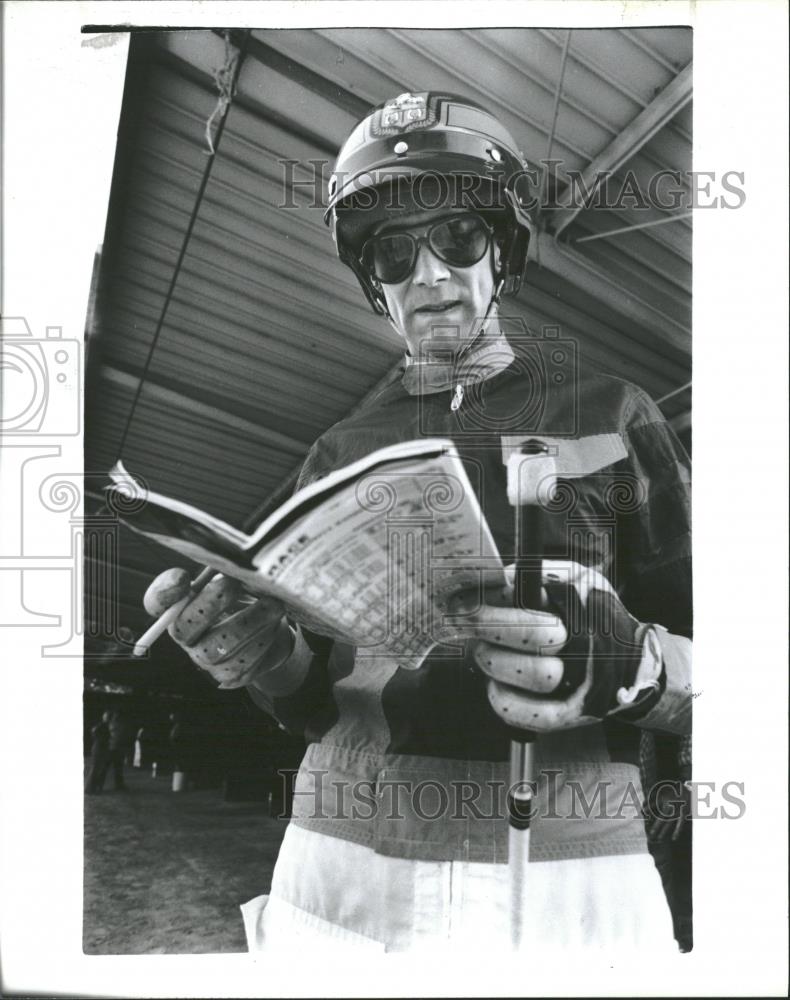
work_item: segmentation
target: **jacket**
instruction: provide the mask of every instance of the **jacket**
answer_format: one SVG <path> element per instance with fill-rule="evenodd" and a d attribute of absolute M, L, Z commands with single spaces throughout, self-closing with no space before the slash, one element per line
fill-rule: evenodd
<path fill-rule="evenodd" d="M 542 510 L 542 555 L 593 565 L 609 578 L 632 616 L 658 625 L 671 687 L 654 711 L 636 725 L 617 720 L 549 734 L 538 740 L 538 814 L 532 826 L 531 862 L 646 852 L 640 805 L 639 756 L 640 727 L 684 733 L 690 728 L 690 692 L 686 640 L 692 635 L 689 459 L 653 402 L 642 390 L 622 380 L 559 363 L 565 344 L 534 338 L 510 348 L 504 343 L 486 345 L 462 376 L 427 367 L 420 385 L 406 366 L 372 400 L 325 433 L 311 449 L 300 476 L 300 487 L 385 445 L 426 436 L 451 438 L 456 444 L 505 564 L 514 560 L 514 514 L 507 498 L 504 452 L 514 443 L 536 434 L 556 448 L 560 473 L 554 502 Z M 380 854 L 422 860 L 504 862 L 507 854 L 506 795 L 510 739 L 487 701 L 485 676 L 439 646 L 415 672 L 384 658 L 365 660 L 352 648 L 302 630 L 299 640 L 310 648 L 310 667 L 298 689 L 265 705 L 285 727 L 303 734 L 309 746 L 296 783 L 292 824 L 371 847 Z"/>

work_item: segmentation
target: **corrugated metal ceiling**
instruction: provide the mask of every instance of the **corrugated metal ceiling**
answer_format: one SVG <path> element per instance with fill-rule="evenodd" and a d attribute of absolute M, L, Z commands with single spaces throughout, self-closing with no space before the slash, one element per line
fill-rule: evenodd
<path fill-rule="evenodd" d="M 340 143 L 367 108 L 403 90 L 450 89 L 482 101 L 502 118 L 529 160 L 540 161 L 551 148 L 561 192 L 569 170 L 583 170 L 606 150 L 691 62 L 693 37 L 687 28 L 574 30 L 507 29 L 428 31 L 405 29 L 255 30 L 250 37 L 238 88 L 204 192 L 124 448 L 126 465 L 156 489 L 169 492 L 240 525 L 289 477 L 317 435 L 352 409 L 395 363 L 402 349 L 394 332 L 369 310 L 350 272 L 336 261 L 320 207 L 305 184 L 288 188 L 283 160 L 323 162 L 325 179 Z M 116 458 L 138 382 L 164 307 L 207 163 L 206 123 L 218 105 L 214 72 L 225 63 L 226 43 L 218 32 L 182 31 L 133 38 L 111 205 L 99 282 L 99 306 L 90 336 L 86 432 L 86 468 L 106 471 Z M 507 310 L 535 328 L 559 324 L 589 362 L 642 385 L 657 399 L 688 383 L 690 370 L 691 226 L 688 219 L 578 243 L 580 239 L 623 227 L 666 219 L 670 210 L 622 208 L 608 211 L 582 210 L 554 241 L 559 214 L 546 210 L 524 288 Z M 610 184 L 616 188 L 632 170 L 643 190 L 659 170 L 691 170 L 691 105 L 686 102 L 621 164 Z M 670 396 L 663 409 L 682 431 L 688 427 L 689 391 Z M 124 579 L 124 601 L 132 608 L 142 593 L 145 574 L 138 568 Z M 552 123 L 566 44 L 565 64 L 554 129 Z M 304 182 L 310 173 L 298 166 L 294 176 Z"/>

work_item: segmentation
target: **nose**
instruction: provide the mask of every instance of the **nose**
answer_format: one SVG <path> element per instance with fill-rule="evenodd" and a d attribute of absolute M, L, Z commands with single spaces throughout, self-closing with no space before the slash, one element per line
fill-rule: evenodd
<path fill-rule="evenodd" d="M 450 274 L 448 267 L 442 260 L 433 253 L 425 237 L 419 239 L 419 243 L 413 275 L 413 283 L 424 286 L 432 287 L 449 278 Z"/>

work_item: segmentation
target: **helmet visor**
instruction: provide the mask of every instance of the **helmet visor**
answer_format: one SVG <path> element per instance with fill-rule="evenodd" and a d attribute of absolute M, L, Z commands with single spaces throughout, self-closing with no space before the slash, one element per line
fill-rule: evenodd
<path fill-rule="evenodd" d="M 405 280 L 413 271 L 421 243 L 426 242 L 435 256 L 452 267 L 465 268 L 478 263 L 484 256 L 489 246 L 493 230 L 478 214 L 468 213 L 441 220 L 431 225 L 419 236 L 407 231 L 382 233 L 367 240 L 362 249 L 362 263 L 382 284 L 396 284 Z"/>

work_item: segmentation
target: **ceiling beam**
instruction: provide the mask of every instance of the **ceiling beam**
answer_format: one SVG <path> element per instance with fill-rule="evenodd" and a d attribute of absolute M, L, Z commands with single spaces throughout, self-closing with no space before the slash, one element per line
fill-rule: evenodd
<path fill-rule="evenodd" d="M 308 446 L 303 442 L 198 400 L 152 381 L 150 375 L 145 381 L 145 393 L 147 398 L 155 400 L 167 407 L 171 407 L 182 413 L 190 413 L 222 426 L 235 433 L 241 433 L 252 439 L 271 447 L 302 458 L 306 454 Z M 136 391 L 140 377 L 110 365 L 101 365 L 100 373 L 103 380 L 131 392 Z"/>
<path fill-rule="evenodd" d="M 243 529 L 249 533 L 255 530 L 259 523 L 290 497 L 293 492 L 304 462 L 304 455 L 291 471 L 253 513 L 245 522 Z M 395 376 L 403 362 L 400 358 L 359 400 L 355 402 L 341 419 L 346 419 L 354 414 L 379 393 Z"/>
<path fill-rule="evenodd" d="M 690 62 L 619 134 L 606 148 L 593 159 L 582 173 L 577 190 L 582 193 L 591 192 L 597 186 L 599 175 L 607 175 L 615 172 L 630 159 L 690 101 L 692 96 L 692 66 Z M 570 184 L 563 194 L 557 197 L 558 208 L 554 209 L 551 219 L 556 237 L 563 232 L 585 206 L 574 202 L 574 185 Z"/>
<path fill-rule="evenodd" d="M 558 243 L 546 233 L 539 233 L 533 243 L 537 252 L 535 258 L 539 265 L 566 279 L 570 283 L 605 304 L 616 313 L 650 331 L 686 355 L 691 354 L 691 334 L 688 328 L 658 308 L 636 295 L 632 290 L 617 283 L 609 274 L 582 255 Z"/>

